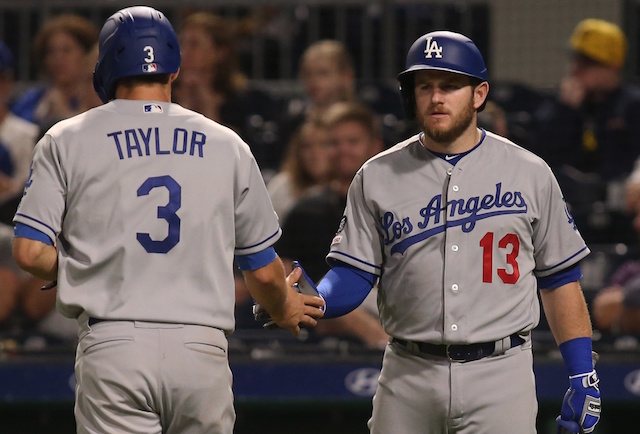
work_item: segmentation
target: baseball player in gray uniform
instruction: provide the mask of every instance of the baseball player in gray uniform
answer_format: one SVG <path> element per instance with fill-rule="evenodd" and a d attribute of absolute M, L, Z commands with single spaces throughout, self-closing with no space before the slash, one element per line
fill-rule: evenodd
<path fill-rule="evenodd" d="M 466 434 L 535 433 L 537 407 L 530 334 L 541 315 L 536 291 L 540 292 L 545 312 L 569 372 L 569 386 L 558 421 L 559 430 L 590 433 L 600 418 L 599 380 L 593 366 L 590 318 L 579 283 L 579 263 L 589 252 L 569 213 L 555 177 L 543 160 L 508 140 L 477 127 L 477 112 L 483 109 L 489 89 L 486 65 L 474 42 L 462 35 L 440 30 L 418 38 L 408 52 L 406 69 L 398 76 L 407 114 L 418 121 L 422 132 L 371 158 L 357 173 L 350 186 L 345 214 L 327 256 L 332 268 L 316 287 L 326 302 L 325 318 L 342 315 L 358 305 L 377 281 L 380 318 L 386 332 L 392 337 L 385 353 L 369 426 L 374 434 L 462 433 Z"/>
<path fill-rule="evenodd" d="M 52 126 L 37 145 L 32 164 L 32 172 L 15 219 L 14 257 L 20 266 L 40 277 L 58 281 L 58 309 L 66 316 L 78 319 L 80 327 L 75 367 L 77 380 L 75 413 L 78 433 L 232 433 L 235 418 L 226 337 L 234 328 L 234 291 L 233 262 L 235 257 L 253 297 L 264 305 L 278 325 L 298 334 L 300 325 L 313 326 L 321 314 L 321 298 L 301 295 L 292 288 L 300 273 L 298 269 L 288 277 L 272 245 L 282 233 L 257 165 L 246 144 L 233 131 L 171 102 L 171 84 L 178 74 L 180 59 L 178 41 L 171 25 L 163 13 L 148 7 L 134 7 L 121 10 L 107 20 L 100 34 L 99 58 L 94 75 L 94 86 L 105 105 Z"/>

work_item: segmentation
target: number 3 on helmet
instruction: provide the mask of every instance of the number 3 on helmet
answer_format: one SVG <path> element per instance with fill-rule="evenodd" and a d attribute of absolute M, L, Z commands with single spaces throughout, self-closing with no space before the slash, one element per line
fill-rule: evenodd
<path fill-rule="evenodd" d="M 124 8 L 107 19 L 100 33 L 99 40 L 99 54 L 93 77 L 94 88 L 101 100 L 105 103 L 115 98 L 116 80 L 126 77 L 156 74 L 168 74 L 177 72 L 180 66 L 181 58 L 177 35 L 168 19 L 160 12 L 150 7 L 142 6 Z"/>

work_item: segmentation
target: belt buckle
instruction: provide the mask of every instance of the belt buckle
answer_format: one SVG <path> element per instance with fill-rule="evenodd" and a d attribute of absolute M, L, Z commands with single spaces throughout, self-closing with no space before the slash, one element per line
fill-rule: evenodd
<path fill-rule="evenodd" d="M 465 358 L 454 358 L 451 354 L 450 350 L 453 345 L 451 344 L 447 344 L 446 347 L 446 356 L 448 361 L 451 362 L 463 363 L 467 361 L 467 359 Z"/>

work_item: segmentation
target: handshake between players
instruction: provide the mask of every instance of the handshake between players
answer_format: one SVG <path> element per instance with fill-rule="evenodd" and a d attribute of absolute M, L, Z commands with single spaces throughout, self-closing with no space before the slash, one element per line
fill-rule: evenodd
<path fill-rule="evenodd" d="M 282 315 L 274 316 L 274 313 L 257 301 L 253 307 L 253 313 L 256 321 L 264 321 L 264 327 L 269 328 L 280 327 L 291 331 L 294 335 L 298 336 L 300 329 L 300 325 L 310 327 L 317 325 L 317 320 L 323 316 L 325 311 L 325 302 L 318 292 L 314 285 L 298 262 L 294 260 L 292 272 L 287 277 L 287 286 L 289 289 Z"/>
<path fill-rule="evenodd" d="M 265 321 L 264 327 L 269 328 L 278 327 L 289 330 L 293 335 L 297 336 L 300 331 L 300 326 L 314 327 L 317 323 L 317 319 L 321 318 L 324 314 L 325 303 L 324 299 L 320 296 L 302 268 L 297 262 L 294 262 L 294 267 L 292 272 L 288 275 L 286 279 L 289 290 L 286 296 L 286 300 L 282 309 L 274 309 L 262 304 L 260 300 L 256 300 L 256 304 L 253 307 L 253 313 L 256 321 Z"/>

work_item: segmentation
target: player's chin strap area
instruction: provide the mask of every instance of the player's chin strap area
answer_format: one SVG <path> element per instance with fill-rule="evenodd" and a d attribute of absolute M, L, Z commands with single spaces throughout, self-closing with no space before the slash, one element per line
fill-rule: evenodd
<path fill-rule="evenodd" d="M 529 336 L 528 332 L 525 334 L 513 334 L 497 341 L 471 344 L 455 344 L 451 345 L 409 341 L 393 337 L 390 339 L 390 343 L 403 349 L 417 356 L 425 358 L 441 357 L 447 359 L 452 362 L 464 363 L 473 361 L 488 357 L 502 354 L 511 348 L 524 344 Z"/>

